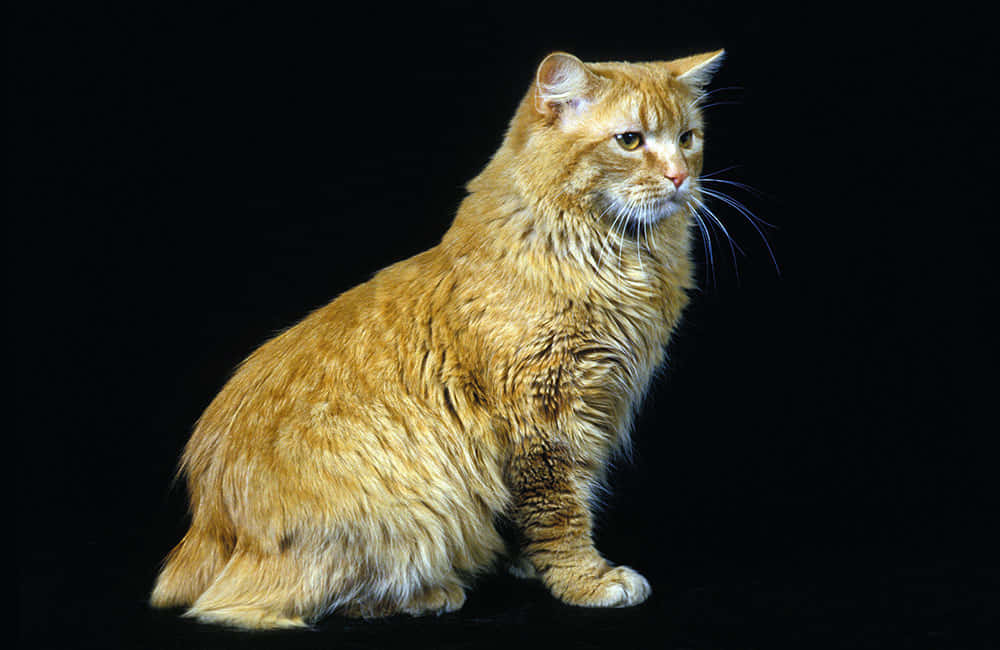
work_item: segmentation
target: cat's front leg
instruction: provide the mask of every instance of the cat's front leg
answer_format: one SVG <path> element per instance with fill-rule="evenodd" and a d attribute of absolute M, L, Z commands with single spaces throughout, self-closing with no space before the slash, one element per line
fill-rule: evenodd
<path fill-rule="evenodd" d="M 530 561 L 538 575 L 554 595 L 569 604 L 594 607 L 625 607 L 642 603 L 651 593 L 650 585 L 642 575 L 627 566 L 611 566 L 595 549 L 592 538 L 592 518 L 587 497 L 592 476 L 579 462 L 574 462 L 567 447 L 540 436 L 521 441 L 512 459 L 510 478 L 515 500 L 514 519 L 522 534 L 524 556 Z"/>

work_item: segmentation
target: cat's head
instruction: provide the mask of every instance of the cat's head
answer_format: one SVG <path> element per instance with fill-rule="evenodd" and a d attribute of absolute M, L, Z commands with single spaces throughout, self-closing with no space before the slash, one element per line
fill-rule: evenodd
<path fill-rule="evenodd" d="M 568 53 L 554 53 L 545 58 L 537 69 L 536 77 L 511 126 L 507 139 L 508 151 L 516 158 L 515 175 L 524 192 L 556 210 L 580 210 L 630 221 L 632 226 L 648 224 L 667 218 L 697 195 L 696 179 L 702 168 L 704 130 L 698 102 L 709 79 L 723 59 L 721 50 L 670 61 L 638 63 L 585 63 Z"/>

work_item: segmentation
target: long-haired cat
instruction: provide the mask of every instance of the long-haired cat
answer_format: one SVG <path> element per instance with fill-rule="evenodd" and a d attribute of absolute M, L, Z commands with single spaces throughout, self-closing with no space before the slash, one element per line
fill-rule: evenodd
<path fill-rule="evenodd" d="M 633 413 L 659 364 L 694 280 L 689 251 L 702 162 L 703 128 L 698 99 L 723 54 L 719 51 L 666 62 L 589 64 L 562 52 L 545 57 L 492 162 L 471 182 L 453 224 L 436 247 L 381 271 L 253 352 L 204 412 L 182 456 L 193 516 L 190 528 L 165 562 L 150 599 L 156 607 L 184 606 L 197 619 L 245 628 L 300 627 L 333 612 L 365 617 L 454 611 L 462 606 L 470 578 L 490 568 L 505 549 L 495 525 L 503 517 L 514 523 L 522 540 L 519 563 L 567 604 L 598 607 L 632 606 L 648 598 L 650 585 L 636 570 L 608 563 L 593 546 L 591 503 L 611 455 L 627 443 Z"/>

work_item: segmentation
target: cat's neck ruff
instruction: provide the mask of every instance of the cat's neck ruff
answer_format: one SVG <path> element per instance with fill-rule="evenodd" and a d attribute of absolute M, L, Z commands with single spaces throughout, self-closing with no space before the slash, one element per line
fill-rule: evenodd
<path fill-rule="evenodd" d="M 632 231 L 599 210 L 596 205 L 574 210 L 529 201 L 511 192 L 498 193 L 479 191 L 469 195 L 460 209 L 454 225 L 443 240 L 458 265 L 476 264 L 476 275 L 488 274 L 510 278 L 513 287 L 520 285 L 546 293 L 555 293 L 570 299 L 621 307 L 646 304 L 652 306 L 664 298 L 665 293 L 692 287 L 692 266 L 689 259 L 693 222 L 688 207 L 682 207 L 669 216 L 649 224 L 640 224 Z M 492 255 L 469 257 L 463 251 L 491 250 Z M 484 262 L 493 268 L 483 268 Z"/>

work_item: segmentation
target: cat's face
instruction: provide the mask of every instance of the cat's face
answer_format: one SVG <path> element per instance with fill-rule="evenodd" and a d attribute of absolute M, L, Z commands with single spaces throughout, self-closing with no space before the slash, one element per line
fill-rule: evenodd
<path fill-rule="evenodd" d="M 566 173 L 562 189 L 576 200 L 592 206 L 604 218 L 639 228 L 669 217 L 697 197 L 697 177 L 702 169 L 704 130 L 697 104 L 702 88 L 721 59 L 722 51 L 670 62 L 631 64 L 617 63 L 585 64 L 568 54 L 552 54 L 540 65 L 535 87 L 535 109 L 542 118 L 534 138 Z"/>

